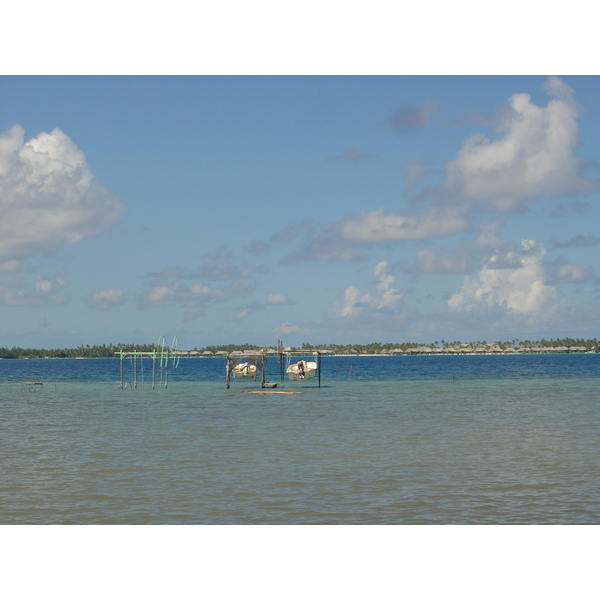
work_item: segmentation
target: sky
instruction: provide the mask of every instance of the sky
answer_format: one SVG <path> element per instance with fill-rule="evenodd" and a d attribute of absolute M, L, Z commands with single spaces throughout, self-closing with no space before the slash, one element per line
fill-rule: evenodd
<path fill-rule="evenodd" d="M 600 321 L 598 260 L 600 256 L 600 79 L 596 76 L 333 76 L 192 76 L 6 76 L 0 76 L 0 345 L 49 348 L 124 342 L 151 343 L 161 336 L 178 338 L 182 348 L 231 343 L 302 345 L 308 343 L 424 342 L 596 337 Z"/>

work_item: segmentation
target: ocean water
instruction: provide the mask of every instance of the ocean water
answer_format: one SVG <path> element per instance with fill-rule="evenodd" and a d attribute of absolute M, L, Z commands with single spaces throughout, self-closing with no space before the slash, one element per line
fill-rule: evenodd
<path fill-rule="evenodd" d="M 182 359 L 177 369 L 170 372 L 166 388 L 164 374 L 157 373 L 155 390 L 151 386 L 151 362 L 137 366 L 137 388 L 133 388 L 133 363 L 123 361 L 125 389 L 120 389 L 119 359 L 61 360 L 0 360 L 0 524 L 600 524 L 600 355 L 401 357 L 323 357 L 320 388 L 317 378 L 301 383 L 286 381 L 282 388 L 276 358 L 267 359 L 267 379 L 278 384 L 276 391 L 299 392 L 292 394 L 251 394 L 261 390 L 259 382 L 234 380 L 226 390 L 223 359 Z M 43 386 L 22 386 L 22 381 L 41 381 Z"/>

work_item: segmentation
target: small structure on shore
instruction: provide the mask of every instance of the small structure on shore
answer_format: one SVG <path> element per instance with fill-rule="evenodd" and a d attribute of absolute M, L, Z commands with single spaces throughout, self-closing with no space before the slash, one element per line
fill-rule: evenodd
<path fill-rule="evenodd" d="M 284 374 L 286 374 L 290 380 L 302 382 L 307 381 L 316 376 L 318 377 L 318 387 L 321 388 L 321 360 L 322 352 L 318 350 L 310 351 L 293 351 L 289 349 L 283 349 L 281 341 L 278 341 L 277 356 L 278 354 L 278 363 L 280 367 L 280 377 L 282 388 L 284 384 Z M 301 358 L 296 362 L 292 363 L 292 357 Z M 303 360 L 303 358 L 307 358 L 312 356 L 314 360 Z"/>
<path fill-rule="evenodd" d="M 265 381 L 265 366 L 267 359 L 267 352 L 265 348 L 259 351 L 253 350 L 245 351 L 240 351 L 228 353 L 225 357 L 226 365 L 226 388 L 230 389 L 231 375 L 237 379 L 252 379 L 256 381 L 258 377 L 258 373 L 260 373 L 261 383 L 261 387 L 275 387 L 276 384 L 272 385 Z"/>
<path fill-rule="evenodd" d="M 301 351 L 284 348 L 282 343 L 279 339 L 275 351 L 280 372 L 280 386 L 284 387 L 284 380 L 286 373 L 291 380 L 298 381 L 307 381 L 316 376 L 318 377 L 318 387 L 321 388 L 321 352 L 317 350 L 313 351 Z M 226 366 L 226 388 L 230 389 L 232 374 L 234 379 L 252 379 L 256 382 L 260 376 L 261 388 L 276 388 L 277 384 L 266 381 L 265 369 L 268 353 L 272 351 L 264 347 L 261 351 L 254 350 L 230 352 L 225 356 Z M 292 357 L 298 357 L 299 361 L 292 363 Z M 312 357 L 312 361 L 302 359 Z"/>

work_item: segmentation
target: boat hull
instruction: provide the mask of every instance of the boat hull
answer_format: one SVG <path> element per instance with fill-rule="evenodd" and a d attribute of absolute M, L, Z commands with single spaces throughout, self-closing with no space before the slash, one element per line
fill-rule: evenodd
<path fill-rule="evenodd" d="M 251 364 L 245 363 L 241 363 L 235 366 L 232 370 L 233 377 L 237 379 L 256 379 L 256 374 L 257 370 L 256 366 Z"/>
<path fill-rule="evenodd" d="M 289 380 L 300 381 L 305 381 L 314 377 L 317 372 L 317 365 L 315 362 L 303 361 L 298 361 L 300 362 L 290 365 L 286 370 Z"/>

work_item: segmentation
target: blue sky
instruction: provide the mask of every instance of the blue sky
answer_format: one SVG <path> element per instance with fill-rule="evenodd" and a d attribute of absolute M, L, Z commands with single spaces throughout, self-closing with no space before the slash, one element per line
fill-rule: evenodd
<path fill-rule="evenodd" d="M 178 336 L 183 349 L 223 343 L 285 344 L 387 341 L 498 340 L 598 336 L 599 275 L 600 79 L 594 76 L 0 76 L 0 346 L 60 347 L 123 342 L 152 342 L 160 336 Z"/>

